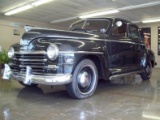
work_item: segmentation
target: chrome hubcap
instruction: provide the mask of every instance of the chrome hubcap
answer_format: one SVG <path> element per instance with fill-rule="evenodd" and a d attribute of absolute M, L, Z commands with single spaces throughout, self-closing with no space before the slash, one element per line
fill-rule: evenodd
<path fill-rule="evenodd" d="M 85 71 L 83 72 L 79 75 L 79 85 L 84 88 L 88 86 L 89 86 L 91 81 L 90 80 L 89 74 Z"/>

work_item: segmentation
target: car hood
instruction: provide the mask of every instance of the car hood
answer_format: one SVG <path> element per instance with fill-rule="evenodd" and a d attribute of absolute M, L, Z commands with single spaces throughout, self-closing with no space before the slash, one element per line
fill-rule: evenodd
<path fill-rule="evenodd" d="M 22 37 L 20 44 L 27 44 L 31 42 L 31 41 L 36 39 L 39 38 L 48 38 L 63 39 L 100 39 L 100 36 L 95 34 L 85 33 L 81 32 L 67 31 L 59 30 L 49 29 L 45 30 L 47 29 L 33 29 L 25 33 L 24 34 Z"/>

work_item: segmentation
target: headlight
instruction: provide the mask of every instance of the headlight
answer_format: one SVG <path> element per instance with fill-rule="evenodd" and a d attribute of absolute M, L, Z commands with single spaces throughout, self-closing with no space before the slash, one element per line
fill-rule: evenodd
<path fill-rule="evenodd" d="M 58 47 L 56 45 L 52 44 L 48 46 L 47 51 L 47 55 L 49 59 L 54 60 L 57 58 L 59 51 Z"/>
<path fill-rule="evenodd" d="M 10 47 L 8 51 L 8 56 L 9 58 L 13 58 L 14 54 L 14 48 L 12 47 Z"/>

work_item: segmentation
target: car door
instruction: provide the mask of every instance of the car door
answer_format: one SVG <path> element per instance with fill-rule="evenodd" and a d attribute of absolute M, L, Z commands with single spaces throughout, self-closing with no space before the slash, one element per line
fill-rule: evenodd
<path fill-rule="evenodd" d="M 108 49 L 108 53 L 109 69 L 112 73 L 112 75 L 123 73 L 130 72 L 132 71 L 132 48 L 131 39 L 128 38 L 127 26 L 127 22 L 123 21 L 117 21 L 119 20 L 115 21 L 112 28 L 110 38 L 109 36 L 109 41 L 106 41 L 106 48 Z"/>
<path fill-rule="evenodd" d="M 144 42 L 141 38 L 139 29 L 136 25 L 132 24 L 130 24 L 128 28 L 129 28 L 129 38 L 131 39 L 132 43 L 132 52 L 133 56 L 132 61 L 132 65 L 133 71 L 135 71 L 143 69 L 142 60 L 144 59 L 145 55 L 145 46 Z"/>

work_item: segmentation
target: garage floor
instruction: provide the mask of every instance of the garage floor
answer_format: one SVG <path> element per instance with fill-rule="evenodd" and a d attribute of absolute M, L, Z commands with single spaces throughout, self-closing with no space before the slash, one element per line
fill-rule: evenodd
<path fill-rule="evenodd" d="M 26 88 L 22 86 L 17 82 L 12 80 L 13 81 L 6 81 L 0 80 L 0 120 L 160 120 L 160 69 L 154 69 L 152 77 L 150 81 L 143 81 L 142 83 L 138 76 L 135 81 L 132 76 L 131 78 L 127 77 L 130 81 L 126 80 L 122 80 L 118 82 L 109 83 L 103 81 L 99 82 L 98 87 L 94 95 L 87 99 L 79 100 L 71 99 L 68 95 L 66 91 L 64 86 L 44 86 L 40 85 L 39 87 L 35 88 Z"/>

